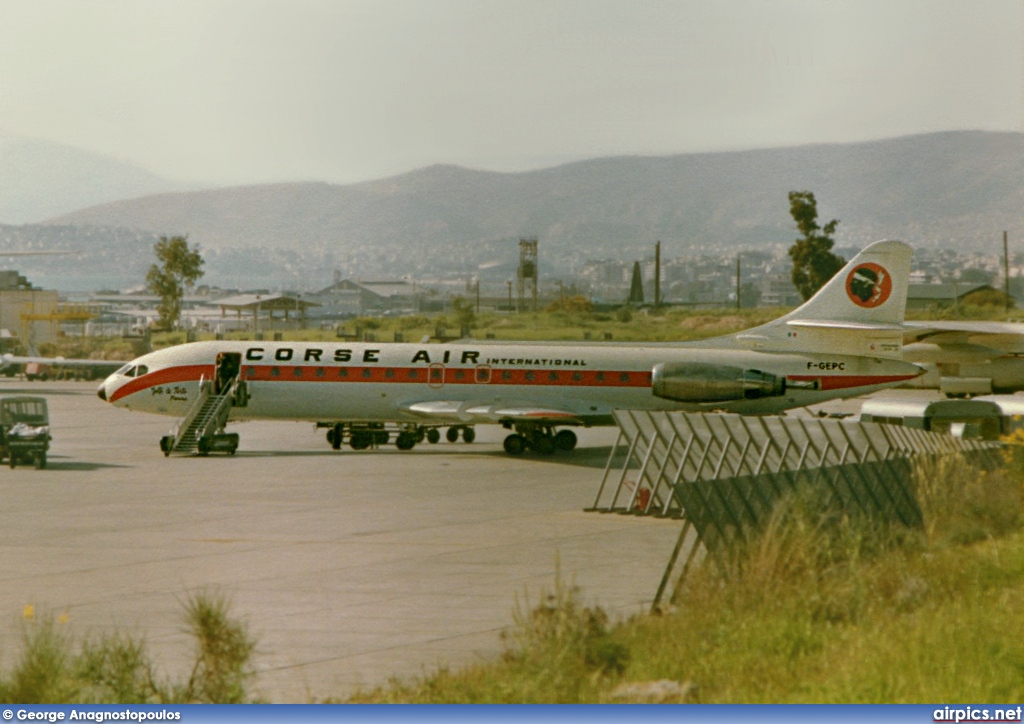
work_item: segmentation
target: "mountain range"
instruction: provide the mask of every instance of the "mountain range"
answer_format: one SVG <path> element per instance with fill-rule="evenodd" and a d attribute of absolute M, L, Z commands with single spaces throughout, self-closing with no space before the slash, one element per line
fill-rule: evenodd
<path fill-rule="evenodd" d="M 37 221 L 84 208 L 117 200 L 185 189 L 187 185 L 164 179 L 137 166 L 106 156 L 51 142 L 0 133 L 0 221 L 10 224 L 21 224 Z"/>
<path fill-rule="evenodd" d="M 638 259 L 649 255 L 656 239 L 667 256 L 791 245 L 797 234 L 787 206 L 789 190 L 812 190 L 817 198 L 821 222 L 838 218 L 837 245 L 858 247 L 879 238 L 898 238 L 917 246 L 998 251 L 1003 229 L 1015 240 L 1024 237 L 1024 133 L 956 131 L 865 142 L 653 157 L 602 158 L 520 173 L 501 173 L 437 165 L 390 178 L 355 184 L 297 183 L 139 194 L 49 216 L 21 226 L 0 225 L 2 248 L 77 248 L 82 252 L 72 266 L 58 258 L 19 263 L 19 267 L 57 281 L 58 288 L 120 287 L 139 283 L 152 260 L 151 247 L 158 235 L 185 234 L 202 249 L 209 283 L 240 287 L 277 286 L 306 289 L 327 285 L 335 270 L 355 278 L 425 277 L 480 274 L 486 279 L 505 280 L 515 271 L 519 237 L 538 237 L 541 276 L 567 275 L 590 258 Z M 126 187 L 144 188 L 147 177 L 125 172 Z M 11 179 L 5 155 L 0 153 L 0 179 Z"/>

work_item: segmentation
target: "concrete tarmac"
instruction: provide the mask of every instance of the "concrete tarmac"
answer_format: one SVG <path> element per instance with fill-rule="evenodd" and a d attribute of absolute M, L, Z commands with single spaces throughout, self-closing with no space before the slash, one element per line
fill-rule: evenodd
<path fill-rule="evenodd" d="M 303 702 L 347 695 L 357 689 L 423 676 L 441 665 L 456 667 L 498 656 L 505 646 L 499 634 L 512 625 L 516 600 L 532 607 L 557 578 L 578 586 L 585 604 L 598 604 L 617 617 L 644 612 L 650 604 L 680 528 L 680 522 L 581 512 L 594 499 L 616 429 L 581 430 L 579 448 L 571 455 L 511 458 L 500 450 L 505 430 L 481 425 L 475 444 L 421 444 L 414 450 L 333 451 L 312 424 L 255 422 L 229 426 L 242 437 L 236 457 L 164 458 L 157 444 L 175 420 L 117 409 L 95 397 L 96 382 L 0 383 L 0 395 L 31 394 L 48 398 L 53 439 L 48 470 L 0 468 L 4 504 L 0 517 L 0 652 L 7 667 L 15 654 L 25 606 L 66 619 L 68 632 L 81 637 L 119 629 L 144 638 L 163 675 L 185 681 L 193 648 L 183 629 L 182 600 L 199 590 L 223 594 L 258 639 L 254 693 L 271 702 Z"/>

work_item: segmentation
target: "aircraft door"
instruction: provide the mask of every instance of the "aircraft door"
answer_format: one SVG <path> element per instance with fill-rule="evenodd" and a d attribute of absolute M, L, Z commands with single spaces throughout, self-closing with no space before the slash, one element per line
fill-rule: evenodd
<path fill-rule="evenodd" d="M 428 374 L 428 383 L 429 387 L 436 389 L 442 388 L 444 384 L 445 368 L 443 364 L 439 363 L 433 363 L 429 365 Z"/>
<path fill-rule="evenodd" d="M 219 395 L 228 391 L 240 372 L 241 368 L 241 353 L 228 353 L 222 352 L 217 355 L 215 367 L 214 382 L 214 394 Z"/>

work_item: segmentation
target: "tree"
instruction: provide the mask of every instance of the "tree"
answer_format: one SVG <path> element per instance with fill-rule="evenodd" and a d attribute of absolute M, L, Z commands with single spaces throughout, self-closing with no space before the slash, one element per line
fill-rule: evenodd
<path fill-rule="evenodd" d="M 756 284 L 752 282 L 745 282 L 741 284 L 740 293 L 740 306 L 744 308 L 750 308 L 758 306 L 760 302 L 762 294 L 761 288 Z"/>
<path fill-rule="evenodd" d="M 839 220 L 832 220 L 820 228 L 817 222 L 818 215 L 814 193 L 807 191 L 800 192 L 792 191 L 788 195 L 790 203 L 790 212 L 803 236 L 789 250 L 789 255 L 793 262 L 792 281 L 804 300 L 808 299 L 843 267 L 845 260 L 831 251 L 834 244 L 833 235 Z"/>
<path fill-rule="evenodd" d="M 146 276 L 146 282 L 149 289 L 161 299 L 158 309 L 160 316 L 159 325 L 166 330 L 174 329 L 179 322 L 181 311 L 181 303 L 186 288 L 194 284 L 204 273 L 201 268 L 204 262 L 199 253 L 198 247 L 190 250 L 186 236 L 162 237 L 153 247 L 159 264 L 152 264 Z"/>
<path fill-rule="evenodd" d="M 627 301 L 628 304 L 644 304 L 644 293 L 641 267 L 639 261 L 634 263 L 632 275 L 630 291 Z"/>

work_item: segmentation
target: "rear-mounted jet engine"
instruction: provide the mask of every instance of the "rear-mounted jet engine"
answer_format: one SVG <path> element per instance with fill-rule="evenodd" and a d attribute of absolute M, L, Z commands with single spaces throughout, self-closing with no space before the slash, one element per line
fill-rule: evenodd
<path fill-rule="evenodd" d="M 784 376 L 779 376 L 757 370 L 703 363 L 684 362 L 680 363 L 661 363 L 654 366 L 652 376 L 652 391 L 655 396 L 679 402 L 715 402 L 781 396 L 786 392 L 786 380 Z"/>

